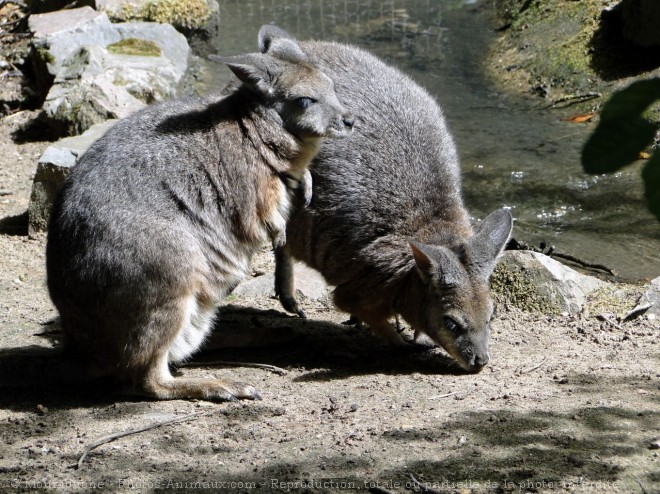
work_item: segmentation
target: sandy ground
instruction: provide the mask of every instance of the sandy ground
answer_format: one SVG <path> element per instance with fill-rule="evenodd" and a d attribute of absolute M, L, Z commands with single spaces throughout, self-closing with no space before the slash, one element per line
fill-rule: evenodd
<path fill-rule="evenodd" d="M 56 314 L 45 289 L 44 238 L 27 238 L 24 218 L 36 159 L 48 142 L 16 142 L 36 114 L 26 111 L 0 121 L 0 398 L 0 492 L 152 492 L 189 490 L 227 492 L 544 492 L 660 492 L 659 350 L 657 322 L 642 318 L 618 325 L 600 321 L 593 315 L 551 317 L 518 312 L 501 303 L 493 322 L 492 363 L 478 375 L 464 374 L 438 349 L 391 350 L 366 331 L 340 324 L 348 318 L 320 301 L 305 300 L 306 321 L 284 314 L 272 297 L 231 298 L 218 317 L 218 331 L 247 335 L 261 345 L 202 353 L 180 372 L 196 376 L 219 376 L 251 383 L 262 392 L 263 401 L 233 403 L 140 401 L 124 396 L 107 383 L 76 384 L 60 361 Z M 93 449 L 77 469 L 84 448 L 104 436 L 182 417 L 188 419 L 126 436 Z M 255 275 L 272 269 L 270 253 L 265 250 L 256 260 Z M 245 367 L 246 363 L 268 364 L 276 368 Z"/>

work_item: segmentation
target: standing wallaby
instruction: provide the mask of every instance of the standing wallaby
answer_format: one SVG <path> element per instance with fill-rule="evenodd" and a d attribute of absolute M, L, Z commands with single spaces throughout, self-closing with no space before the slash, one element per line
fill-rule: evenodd
<path fill-rule="evenodd" d="M 252 254 L 269 239 L 276 245 L 283 244 L 290 203 L 288 185 L 296 186 L 324 138 L 348 135 L 353 120 L 336 96 L 331 79 L 321 72 L 292 39 L 280 39 L 262 53 L 214 59 L 226 64 L 242 83 L 229 85 L 220 96 L 173 101 L 153 106 L 119 122 L 87 151 L 66 181 L 52 212 L 47 245 L 48 289 L 59 312 L 70 355 L 89 363 L 95 374 L 111 374 L 132 384 L 135 393 L 159 399 L 192 398 L 223 400 L 260 398 L 253 386 L 221 380 L 173 378 L 167 364 L 184 360 L 200 347 L 211 326 L 216 306 L 245 276 Z"/>
<path fill-rule="evenodd" d="M 335 285 L 334 300 L 337 307 L 368 324 L 373 331 L 392 341 L 402 343 L 389 319 L 398 313 L 419 333 L 423 333 L 442 346 L 463 368 L 473 371 L 481 369 L 489 360 L 489 323 L 493 310 L 489 289 L 489 278 L 512 229 L 512 216 L 504 209 L 491 213 L 473 232 L 462 201 L 459 164 L 453 140 L 446 126 L 442 112 L 432 97 L 409 78 L 364 51 L 350 46 L 325 42 L 301 42 L 300 47 L 333 79 L 338 96 L 359 115 L 352 135 L 345 140 L 324 142 L 311 168 L 313 187 L 311 205 L 294 209 L 287 233 L 287 245 L 276 254 L 276 292 L 286 310 L 303 314 L 295 298 L 291 255 L 321 272 L 330 284 Z M 259 31 L 260 48 L 264 50 L 283 39 L 292 39 L 289 34 L 274 26 L 265 26 Z"/>

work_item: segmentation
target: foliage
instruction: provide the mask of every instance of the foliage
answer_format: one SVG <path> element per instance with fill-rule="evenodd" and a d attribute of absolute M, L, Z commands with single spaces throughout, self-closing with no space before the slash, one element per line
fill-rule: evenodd
<path fill-rule="evenodd" d="M 649 121 L 643 117 L 644 111 L 656 101 L 660 99 L 660 77 L 635 82 L 626 88 L 613 94 L 603 108 L 598 126 L 585 145 L 582 152 L 582 164 L 585 171 L 591 174 L 613 173 L 637 160 L 645 148 L 652 143 L 660 125 Z M 649 209 L 660 222 L 660 149 L 656 148 L 642 170 L 642 176 L 645 186 L 645 195 Z"/>

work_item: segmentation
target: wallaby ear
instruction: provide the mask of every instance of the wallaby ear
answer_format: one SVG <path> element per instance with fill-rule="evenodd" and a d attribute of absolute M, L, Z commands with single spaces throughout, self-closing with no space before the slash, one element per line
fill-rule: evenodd
<path fill-rule="evenodd" d="M 494 270 L 497 258 L 504 248 L 510 237 L 513 224 L 513 219 L 511 213 L 505 209 L 498 209 L 486 217 L 478 227 L 475 235 L 469 239 L 467 244 L 470 255 L 470 261 L 471 269 L 475 270 L 483 277 L 488 278 Z"/>
<path fill-rule="evenodd" d="M 271 24 L 262 26 L 258 34 L 258 46 L 261 53 L 265 53 L 268 52 L 273 41 L 279 39 L 288 39 L 294 41 L 296 41 L 294 37 L 284 30 L 274 25 Z"/>
<path fill-rule="evenodd" d="M 249 54 L 227 57 L 223 57 L 211 54 L 208 58 L 214 61 L 226 64 L 233 73 L 245 84 L 255 92 L 267 96 L 272 94 L 274 80 L 281 72 L 281 70 L 273 59 L 267 55 L 257 54 Z"/>
<path fill-rule="evenodd" d="M 444 247 L 435 245 L 427 245 L 419 242 L 409 241 L 410 245 L 419 275 L 426 284 L 430 283 L 434 278 L 442 285 L 456 285 L 459 281 L 460 274 L 454 254 Z"/>
<path fill-rule="evenodd" d="M 266 53 L 272 56 L 285 60 L 293 62 L 301 62 L 308 61 L 308 57 L 302 50 L 298 44 L 297 40 L 287 32 L 276 26 L 272 25 L 264 25 L 260 30 L 258 36 L 258 46 L 261 53 Z"/>

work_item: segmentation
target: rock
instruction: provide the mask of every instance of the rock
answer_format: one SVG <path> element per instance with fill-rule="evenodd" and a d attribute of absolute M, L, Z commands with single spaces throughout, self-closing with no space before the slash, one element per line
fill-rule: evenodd
<path fill-rule="evenodd" d="M 98 46 L 86 46 L 70 56 L 64 63 L 43 105 L 44 112 L 49 121 L 62 132 L 68 134 L 79 134 L 94 125 L 110 118 L 122 118 L 150 103 L 164 100 L 175 96 L 177 85 L 185 73 L 163 56 L 155 57 L 114 54 Z"/>
<path fill-rule="evenodd" d="M 170 24 L 185 31 L 208 29 L 210 24 L 217 22 L 219 7 L 217 2 L 212 0 L 96 0 L 96 8 L 106 13 L 112 19 L 116 21 L 124 21 L 143 20 Z"/>
<path fill-rule="evenodd" d="M 624 0 L 621 2 L 623 22 L 623 34 L 625 38 L 638 45 L 643 47 L 660 46 L 660 2 L 657 0 Z"/>
<path fill-rule="evenodd" d="M 121 118 L 150 103 L 173 97 L 186 70 L 190 48 L 185 38 L 170 25 L 143 22 L 112 25 L 104 12 L 97 12 L 88 7 L 37 15 L 30 17 L 30 28 L 33 33 L 33 61 L 45 96 L 44 111 L 46 116 L 59 133 L 77 134 L 108 118 Z M 152 47 L 149 51 L 136 51 L 135 47 Z"/>
<path fill-rule="evenodd" d="M 29 17 L 28 26 L 33 35 L 32 46 L 32 61 L 40 88 L 43 94 L 47 92 L 53 80 L 59 72 L 65 59 L 81 47 L 93 45 L 106 46 L 121 40 L 121 35 L 113 26 L 105 13 L 96 11 L 87 6 L 81 8 L 59 11 L 43 14 L 36 14 Z"/>
<path fill-rule="evenodd" d="M 83 134 L 79 136 L 65 138 L 48 147 L 39 159 L 33 183 L 28 212 L 29 219 L 28 228 L 28 234 L 33 235 L 46 230 L 53 203 L 58 192 L 62 186 L 71 169 L 92 143 L 104 134 L 111 126 L 115 124 L 117 120 L 108 120 L 101 124 L 95 125 Z"/>
<path fill-rule="evenodd" d="M 492 287 L 495 292 L 500 295 L 509 303 L 524 310 L 557 314 L 564 312 L 572 314 L 578 313 L 582 310 L 588 295 L 605 286 L 605 282 L 593 277 L 583 275 L 543 254 L 529 251 L 505 251 L 492 279 Z"/>
<path fill-rule="evenodd" d="M 312 300 L 324 303 L 329 303 L 331 289 L 327 284 L 322 276 L 316 271 L 301 263 L 294 264 L 294 271 L 296 283 L 296 290 L 306 298 Z M 232 294 L 241 297 L 249 297 L 274 296 L 274 274 L 267 274 L 246 280 L 239 284 Z"/>
<path fill-rule="evenodd" d="M 656 317 L 660 316 L 660 277 L 653 279 L 645 292 L 638 301 L 637 307 L 632 311 L 635 311 L 638 307 L 642 307 L 648 305 L 652 305 L 645 312 L 646 315 L 655 315 Z"/>

